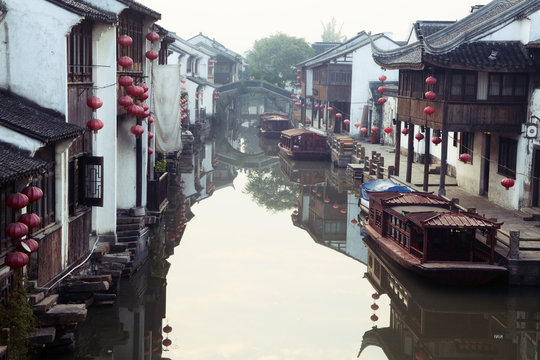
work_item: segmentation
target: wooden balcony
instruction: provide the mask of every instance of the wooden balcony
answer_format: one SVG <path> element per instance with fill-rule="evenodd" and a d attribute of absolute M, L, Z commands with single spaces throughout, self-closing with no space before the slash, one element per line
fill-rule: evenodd
<path fill-rule="evenodd" d="M 152 180 L 148 180 L 147 193 L 147 207 L 149 211 L 157 212 L 161 212 L 168 203 L 167 199 L 168 183 L 168 172 L 161 174 L 158 179 Z"/>
<path fill-rule="evenodd" d="M 520 132 L 521 124 L 526 122 L 527 107 L 526 103 L 480 102 L 431 101 L 422 99 L 416 99 L 405 97 L 399 97 L 398 104 L 398 117 L 400 121 L 410 122 L 416 125 L 424 125 L 430 128 L 436 129 L 440 129 L 444 128 L 449 131 L 468 132 L 482 132 L 486 131 L 495 132 Z M 435 111 L 432 115 L 425 115 L 424 110 L 425 106 L 430 106 L 434 107 Z"/>

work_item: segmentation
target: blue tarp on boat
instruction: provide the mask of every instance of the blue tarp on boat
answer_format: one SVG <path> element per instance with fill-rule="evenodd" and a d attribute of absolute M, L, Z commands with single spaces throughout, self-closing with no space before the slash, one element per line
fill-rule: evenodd
<path fill-rule="evenodd" d="M 411 192 L 411 189 L 403 185 L 400 185 L 390 179 L 386 179 L 384 180 L 380 179 L 372 182 L 362 184 L 362 188 L 361 192 L 363 200 L 370 201 L 367 195 L 367 191 L 374 191 L 378 192 L 385 191 L 395 191 L 405 193 Z"/>

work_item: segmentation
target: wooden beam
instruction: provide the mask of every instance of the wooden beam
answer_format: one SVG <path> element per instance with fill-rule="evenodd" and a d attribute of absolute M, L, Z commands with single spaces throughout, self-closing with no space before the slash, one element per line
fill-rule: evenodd
<path fill-rule="evenodd" d="M 396 123 L 395 145 L 394 164 L 394 174 L 399 177 L 400 163 L 400 159 L 401 137 L 401 121 L 398 119 Z"/>
<path fill-rule="evenodd" d="M 414 130 L 415 126 L 413 124 L 409 123 L 408 145 L 407 161 L 406 174 L 406 182 L 411 183 L 412 173 L 412 166 L 414 155 Z"/>
<path fill-rule="evenodd" d="M 448 139 L 448 132 L 444 127 L 441 133 L 441 140 L 442 138 L 441 147 L 442 145 L 441 152 L 441 159 L 440 178 L 440 182 L 438 194 L 440 196 L 446 196 L 445 183 L 447 169 Z"/>
<path fill-rule="evenodd" d="M 427 127 L 425 127 L 425 135 L 424 140 L 425 144 L 424 155 L 424 164 L 423 189 L 426 193 L 428 191 L 429 179 L 430 154 L 430 129 Z"/>

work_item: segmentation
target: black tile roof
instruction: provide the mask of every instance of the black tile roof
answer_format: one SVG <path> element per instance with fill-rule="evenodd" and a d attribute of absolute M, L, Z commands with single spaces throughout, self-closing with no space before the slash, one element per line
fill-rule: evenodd
<path fill-rule="evenodd" d="M 478 42 L 462 44 L 454 50 L 444 54 L 424 54 L 424 62 L 444 67 L 498 71 L 532 71 L 535 65 L 529 56 L 525 47 L 520 41 L 502 41 L 498 42 L 486 41 L 480 41 Z M 493 51 L 497 54 L 493 60 L 489 58 Z"/>
<path fill-rule="evenodd" d="M 120 2 L 124 4 L 129 6 L 129 8 L 136 11 L 144 14 L 148 16 L 153 18 L 155 20 L 160 20 L 161 18 L 161 14 L 152 9 L 149 8 L 135 1 L 131 0 L 117 0 Z"/>
<path fill-rule="evenodd" d="M 484 42 L 480 40 L 492 31 L 523 17 L 540 9 L 540 0 L 495 0 L 475 11 L 466 17 L 437 31 L 433 27 L 433 32 L 420 38 L 418 42 L 389 51 L 379 49 L 372 43 L 374 61 L 384 68 L 393 69 L 423 69 L 424 61 L 443 66 L 455 65 L 456 68 L 471 68 L 497 71 L 527 70 L 530 65 L 530 60 L 523 47 L 512 41 L 491 42 L 488 46 L 497 47 L 500 51 L 496 61 L 490 62 L 485 61 L 491 50 L 485 56 L 484 51 L 489 42 Z M 517 54 L 509 54 L 513 50 Z"/>
<path fill-rule="evenodd" d="M 76 14 L 95 20 L 110 23 L 115 23 L 119 20 L 116 14 L 112 12 L 106 11 L 86 2 L 78 0 L 46 0 L 68 10 Z"/>
<path fill-rule="evenodd" d="M 441 30 L 456 22 L 454 21 L 424 21 L 420 20 L 422 21 L 417 21 L 414 25 L 414 29 L 416 33 L 417 38 L 421 38 L 429 36 Z"/>
<path fill-rule="evenodd" d="M 64 116 L 51 110 L 42 108 L 24 99 L 0 90 L 0 125 L 8 128 L 30 137 L 46 143 L 77 137 L 83 133 L 85 129 L 73 124 L 67 123 Z"/>
<path fill-rule="evenodd" d="M 11 145 L 1 142 L 0 143 L 0 184 L 6 183 L 29 177 L 30 176 L 39 174 L 43 170 L 46 165 L 46 162 L 41 160 L 30 157 L 28 153 L 21 150 Z"/>

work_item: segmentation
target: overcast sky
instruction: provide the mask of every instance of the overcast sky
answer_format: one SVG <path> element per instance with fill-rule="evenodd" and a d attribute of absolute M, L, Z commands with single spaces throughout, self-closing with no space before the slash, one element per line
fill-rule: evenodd
<path fill-rule="evenodd" d="M 486 5 L 488 0 L 363 0 L 295 0 L 271 0 L 267 1 L 249 0 L 208 0 L 204 1 L 172 0 L 137 0 L 141 3 L 162 14 L 162 19 L 157 23 L 186 40 L 200 32 L 207 36 L 216 40 L 228 48 L 242 55 L 252 47 L 254 41 L 280 32 L 290 36 L 302 38 L 309 43 L 320 42 L 324 24 L 335 18 L 338 25 L 342 27 L 342 34 L 350 38 L 363 30 L 374 33 L 389 32 L 393 34 L 394 40 L 405 40 L 411 23 L 417 20 L 458 20 L 468 15 L 472 5 Z"/>

